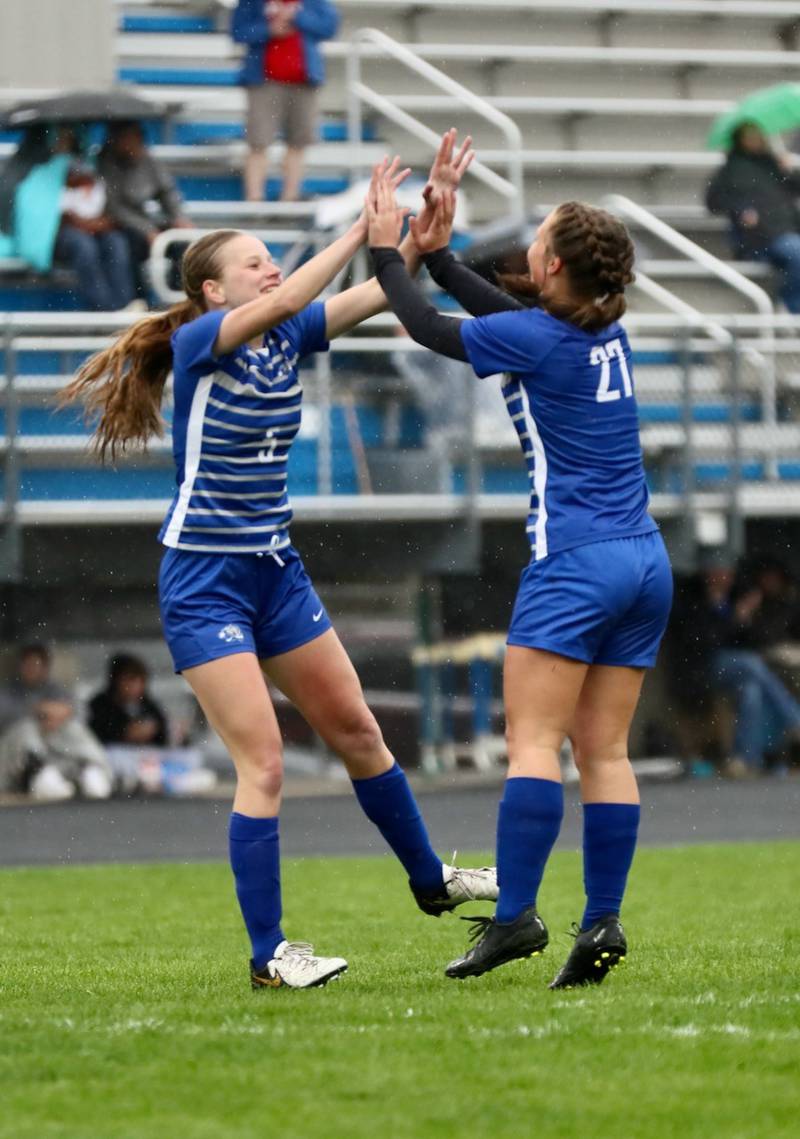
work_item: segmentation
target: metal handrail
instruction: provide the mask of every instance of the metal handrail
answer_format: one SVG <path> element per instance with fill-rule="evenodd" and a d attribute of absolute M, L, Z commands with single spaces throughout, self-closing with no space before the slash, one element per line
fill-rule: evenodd
<path fill-rule="evenodd" d="M 640 271 L 636 272 L 635 286 L 685 322 L 687 330 L 698 327 L 704 329 L 715 343 L 722 347 L 729 347 L 733 341 L 731 333 L 720 324 L 704 316 L 701 312 Z"/>
<path fill-rule="evenodd" d="M 603 202 L 611 209 L 637 224 L 682 254 L 689 260 L 701 266 L 719 280 L 750 301 L 762 317 L 774 317 L 774 304 L 765 290 L 658 218 L 645 208 L 623 195 L 612 193 L 604 197 Z M 774 352 L 774 336 L 764 325 L 759 337 L 759 348 L 749 346 L 743 350 L 763 371 L 762 412 L 764 423 L 774 426 L 777 422 L 777 382 Z M 772 478 L 777 475 L 777 465 L 771 456 L 766 461 Z"/>
<path fill-rule="evenodd" d="M 771 316 L 774 312 L 773 302 L 765 291 L 736 270 L 664 222 L 642 206 L 623 195 L 612 193 L 604 197 L 603 202 L 610 208 L 640 225 L 691 260 L 697 263 L 751 301 L 760 313 Z"/>
<path fill-rule="evenodd" d="M 368 43 L 400 62 L 435 86 L 460 100 L 461 104 L 482 117 L 500 130 L 505 137 L 508 147 L 507 156 L 508 178 L 503 178 L 478 160 L 473 161 L 470 172 L 509 201 L 512 218 L 522 221 L 524 217 L 523 170 L 521 159 L 522 137 L 519 127 L 511 118 L 419 56 L 415 51 L 375 28 L 361 28 L 354 33 L 347 62 L 348 92 L 348 132 L 358 154 L 362 147 L 362 102 L 367 102 L 385 116 L 420 139 L 434 146 L 439 143 L 439 136 L 421 122 L 363 83 L 361 73 L 361 47 Z"/>

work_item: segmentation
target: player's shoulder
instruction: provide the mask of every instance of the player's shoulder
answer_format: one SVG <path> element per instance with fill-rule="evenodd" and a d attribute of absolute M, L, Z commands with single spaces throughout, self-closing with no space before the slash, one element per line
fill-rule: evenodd
<path fill-rule="evenodd" d="M 214 344 L 219 333 L 220 326 L 225 315 L 225 311 L 213 311 L 204 313 L 178 326 L 172 333 L 170 340 L 173 355 L 178 363 L 184 355 L 192 356 L 204 349 L 209 350 Z"/>

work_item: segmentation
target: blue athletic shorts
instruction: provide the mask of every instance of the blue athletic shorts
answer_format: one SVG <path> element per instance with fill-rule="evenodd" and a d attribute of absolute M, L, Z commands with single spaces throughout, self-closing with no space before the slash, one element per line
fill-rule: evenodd
<path fill-rule="evenodd" d="M 563 551 L 531 563 L 523 570 L 507 640 L 507 644 L 545 650 L 588 663 L 633 667 L 654 666 L 671 608 L 673 585 L 669 559 L 660 532 L 645 535 L 600 541 Z"/>
<path fill-rule="evenodd" d="M 331 627 L 330 619 L 305 570 L 301 559 L 294 547 L 287 547 L 277 554 L 208 554 L 168 548 L 163 556 L 159 576 L 159 595 L 162 623 L 176 672 L 234 653 L 254 652 L 261 660 L 290 651 L 316 638 Z"/>

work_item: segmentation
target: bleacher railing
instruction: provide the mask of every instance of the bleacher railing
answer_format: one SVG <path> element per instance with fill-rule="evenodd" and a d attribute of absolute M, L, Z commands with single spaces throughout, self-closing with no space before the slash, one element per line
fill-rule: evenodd
<path fill-rule="evenodd" d="M 758 345 L 750 344 L 747 349 L 753 356 L 753 362 L 762 370 L 762 405 L 765 424 L 774 428 L 777 422 L 777 383 L 774 339 L 769 321 L 775 311 L 773 301 L 767 292 L 732 266 L 724 262 L 667 224 L 641 205 L 620 194 L 609 194 L 604 200 L 608 208 L 639 226 L 671 247 L 689 261 L 703 268 L 715 279 L 745 298 L 766 321 L 757 332 Z M 768 459 L 774 477 L 777 472 L 772 459 Z"/>
<path fill-rule="evenodd" d="M 625 322 L 632 342 L 642 441 L 655 515 L 682 529 L 690 542 L 714 532 L 735 548 L 740 543 L 743 517 L 800 514 L 800 424 L 794 412 L 795 393 L 800 389 L 800 320 L 776 314 L 704 315 L 673 311 L 656 314 L 629 314 Z M 317 355 L 302 375 L 305 390 L 304 423 L 299 440 L 307 466 L 294 485 L 290 465 L 290 491 L 298 521 L 325 519 L 369 521 L 455 519 L 474 526 L 482 519 L 524 519 L 527 493 L 518 444 L 503 410 L 498 381 L 483 381 L 496 387 L 499 415 L 484 406 L 461 408 L 461 436 L 444 458 L 446 479 L 436 478 L 424 429 L 412 443 L 399 443 L 385 423 L 398 421 L 398 403 L 413 404 L 395 364 L 396 354 L 425 354 L 425 350 L 396 334 L 396 320 L 387 314 L 331 344 L 331 352 Z M 137 318 L 121 314 L 11 313 L 0 315 L 3 362 L 2 488 L 5 577 L 12 580 L 19 571 L 20 529 L 41 524 L 101 524 L 116 520 L 157 525 L 168 504 L 172 465 L 168 438 L 155 443 L 148 458 L 127 459 L 118 470 L 102 471 L 87 454 L 88 430 L 51 418 L 55 394 L 86 355 L 108 342 L 109 335 Z M 159 494 L 135 496 L 121 487 L 126 474 L 160 472 Z M 774 340 L 775 377 L 765 377 L 758 351 L 765 333 Z M 87 493 L 63 490 L 77 468 Z M 392 470 L 406 462 L 406 481 L 392 481 Z M 383 478 L 369 477 L 378 455 Z M 468 402 L 476 398 L 478 383 L 468 387 Z M 765 388 L 776 403 L 765 411 Z"/>
<path fill-rule="evenodd" d="M 506 140 L 507 151 L 503 158 L 508 173 L 505 178 L 479 160 L 474 160 L 470 169 L 473 176 L 501 195 L 506 204 L 510 219 L 521 223 L 524 219 L 524 178 L 521 157 L 523 146 L 522 134 L 516 123 L 502 111 L 422 58 L 409 45 L 401 44 L 376 28 L 361 28 L 353 34 L 347 64 L 348 133 L 358 153 L 363 135 L 363 104 L 367 105 L 435 149 L 441 137 L 432 129 L 364 82 L 362 75 L 362 50 L 368 46 L 372 57 L 376 51 L 396 60 L 446 94 L 456 99 L 461 107 L 475 113 L 500 130 Z M 365 173 L 366 163 L 356 161 Z"/>

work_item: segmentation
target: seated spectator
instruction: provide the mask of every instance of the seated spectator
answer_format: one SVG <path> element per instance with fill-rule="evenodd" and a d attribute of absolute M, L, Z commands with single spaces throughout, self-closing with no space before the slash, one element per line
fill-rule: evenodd
<path fill-rule="evenodd" d="M 31 714 L 35 704 L 42 698 L 51 698 L 58 699 L 63 696 L 63 689 L 50 678 L 51 656 L 47 647 L 40 643 L 31 643 L 23 646 L 18 650 L 14 675 L 10 681 L 0 687 L 0 732 L 17 721 Z"/>
<path fill-rule="evenodd" d="M 77 292 L 86 308 L 95 311 L 109 311 L 124 308 L 134 299 L 134 283 L 130 247 L 125 234 L 106 212 L 104 185 L 84 159 L 85 149 L 80 128 L 68 126 L 36 126 L 27 131 L 16 152 L 0 172 L 0 255 L 19 257 L 38 272 L 49 272 L 57 260 L 73 268 L 77 277 Z"/>
<path fill-rule="evenodd" d="M 736 724 L 732 756 L 725 772 L 734 778 L 749 777 L 764 771 L 767 745 L 771 738 L 778 745 L 800 741 L 800 704 L 765 659 L 765 652 L 791 637 L 797 637 L 800 632 L 800 614 L 795 585 L 786 568 L 773 559 L 763 559 L 732 593 L 726 607 L 730 628 L 728 642 L 715 652 L 711 660 L 712 684 L 734 696 Z"/>
<path fill-rule="evenodd" d="M 111 311 L 123 309 L 135 299 L 135 287 L 130 244 L 127 235 L 108 211 L 106 186 L 92 168 L 80 160 L 80 151 L 76 133 L 65 127 L 59 133 L 53 153 L 68 153 L 72 155 L 60 201 L 61 220 L 54 247 L 54 257 L 69 264 L 75 271 L 78 282 L 78 293 L 86 308 L 92 311 Z"/>
<path fill-rule="evenodd" d="M 113 784 L 111 771 L 104 750 L 94 735 L 76 719 L 74 707 L 70 698 L 64 692 L 40 697 L 34 702 L 31 712 L 8 729 L 0 738 L 0 790 L 24 792 L 41 801 L 57 801 L 71 798 L 78 792 L 89 799 L 104 799 L 110 796 Z"/>
<path fill-rule="evenodd" d="M 110 125 L 107 140 L 98 157 L 98 171 L 106 186 L 108 197 L 107 207 L 109 216 L 124 230 L 130 243 L 137 272 L 137 289 L 143 297 L 147 292 L 141 268 L 149 257 L 152 244 L 159 233 L 166 229 L 192 227 L 192 222 L 183 214 L 181 197 L 170 174 L 147 150 L 142 126 L 135 122 L 123 122 Z"/>
<path fill-rule="evenodd" d="M 104 744 L 118 744 L 162 746 L 167 744 L 168 735 L 166 718 L 163 711 L 147 692 L 148 670 L 139 658 L 125 653 L 111 658 L 107 686 L 93 697 L 89 705 L 89 724 L 92 730 Z"/>
<path fill-rule="evenodd" d="M 782 271 L 781 298 L 790 313 L 800 313 L 800 222 L 796 202 L 800 189 L 800 173 L 793 171 L 787 158 L 774 154 L 765 135 L 756 124 L 743 123 L 733 132 L 731 148 L 724 164 L 713 176 L 707 189 L 706 204 L 710 212 L 725 215 L 730 219 L 733 250 L 735 257 L 769 261 Z"/>
<path fill-rule="evenodd" d="M 800 632 L 794 588 L 786 571 L 773 561 L 762 561 L 754 571 L 736 574 L 728 559 L 711 554 L 701 572 L 678 585 L 668 640 L 671 693 L 682 713 L 683 728 L 691 720 L 692 734 L 703 730 L 697 720 L 717 725 L 721 715 L 717 701 L 721 697 L 731 700 L 733 712 L 733 737 L 722 764 L 722 773 L 731 778 L 750 778 L 765 770 L 768 745 L 800 737 L 800 706 L 763 655 L 769 648 Z"/>

